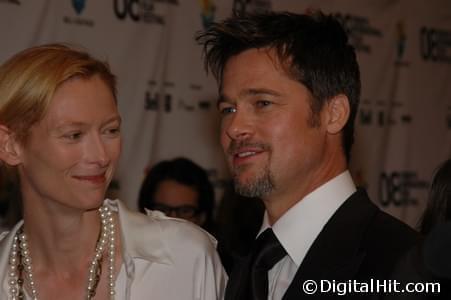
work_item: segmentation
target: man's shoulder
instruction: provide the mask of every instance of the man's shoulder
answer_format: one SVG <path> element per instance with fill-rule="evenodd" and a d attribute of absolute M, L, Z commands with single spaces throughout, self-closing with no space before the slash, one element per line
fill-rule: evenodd
<path fill-rule="evenodd" d="M 392 216 L 381 210 L 380 210 L 369 225 L 364 240 L 366 245 L 367 251 L 379 256 L 383 259 L 392 259 L 394 260 L 398 258 L 414 246 L 420 242 L 421 238 L 420 234 L 409 226 Z"/>
<path fill-rule="evenodd" d="M 376 277 L 384 277 L 390 273 L 398 261 L 411 249 L 420 243 L 421 237 L 419 233 L 403 222 L 390 215 L 378 208 L 378 210 L 369 224 L 365 235 L 362 242 L 362 246 L 366 254 L 366 265 L 369 274 Z"/>
<path fill-rule="evenodd" d="M 382 241 L 386 248 L 401 248 L 410 247 L 417 243 L 420 238 L 420 234 L 412 228 L 403 222 L 385 212 L 372 202 L 365 191 L 360 189 L 348 199 L 355 203 L 349 205 L 349 210 L 355 209 L 358 210 L 351 214 L 358 218 L 363 218 L 359 224 L 364 225 L 366 222 L 366 228 L 364 234 L 364 240 L 368 243 L 373 243 L 380 244 Z"/>
<path fill-rule="evenodd" d="M 368 274 L 376 276 L 388 274 L 393 266 L 404 254 L 421 241 L 421 236 L 413 229 L 401 221 L 383 211 L 371 201 L 365 190 L 360 189 L 355 193 L 344 204 L 341 212 L 337 219 L 348 224 L 341 229 L 345 229 L 350 233 L 357 234 L 360 238 L 348 239 L 359 244 L 359 252 L 364 255 L 363 268 L 363 274 Z M 359 226 L 359 229 L 354 228 Z"/>

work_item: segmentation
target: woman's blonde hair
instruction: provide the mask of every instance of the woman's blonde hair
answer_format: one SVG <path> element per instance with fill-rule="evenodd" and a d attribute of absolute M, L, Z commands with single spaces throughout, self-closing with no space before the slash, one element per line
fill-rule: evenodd
<path fill-rule="evenodd" d="M 116 78 L 111 72 L 108 64 L 92 57 L 87 52 L 62 44 L 49 44 L 26 49 L 16 54 L 0 66 L 0 125 L 4 125 L 12 131 L 20 142 L 25 143 L 30 127 L 44 118 L 48 106 L 57 88 L 66 81 L 74 77 L 89 78 L 94 75 L 99 75 L 110 89 L 116 100 Z"/>

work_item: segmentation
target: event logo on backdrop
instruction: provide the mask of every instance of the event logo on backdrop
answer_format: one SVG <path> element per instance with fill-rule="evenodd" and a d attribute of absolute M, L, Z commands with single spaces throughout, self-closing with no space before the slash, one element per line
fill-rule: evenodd
<path fill-rule="evenodd" d="M 270 0 L 234 0 L 233 3 L 233 11 L 238 13 L 253 12 L 258 13 L 270 11 L 272 10 L 272 1 Z"/>
<path fill-rule="evenodd" d="M 173 5 L 178 6 L 178 0 L 113 0 L 113 6 L 114 12 L 117 18 L 121 20 L 127 20 L 129 19 L 135 22 L 142 22 L 150 24 L 154 24 L 165 25 L 165 17 L 157 12 L 160 5 Z"/>
<path fill-rule="evenodd" d="M 383 36 L 382 32 L 377 28 L 371 25 L 368 18 L 361 16 L 349 14 L 335 13 L 333 14 L 342 25 L 345 29 L 348 34 L 349 40 L 354 47 L 356 51 L 365 53 L 370 54 L 372 50 L 366 39 L 371 37 L 376 38 L 382 38 Z"/>
<path fill-rule="evenodd" d="M 18 0 L 0 0 L 0 3 L 7 3 L 12 4 L 21 5 L 21 2 Z"/>
<path fill-rule="evenodd" d="M 381 172 L 379 180 L 379 197 L 380 204 L 384 207 L 392 205 L 399 207 L 400 206 L 415 206 L 419 205 L 419 200 L 413 196 L 415 190 L 427 190 L 429 185 L 427 181 L 422 180 L 418 178 L 418 174 L 414 171 L 404 170 L 403 171 Z"/>
<path fill-rule="evenodd" d="M 161 111 L 166 113 L 170 113 L 175 110 L 192 112 L 193 111 L 210 111 L 212 108 L 212 104 L 209 100 L 200 98 L 199 95 L 204 88 L 198 84 L 189 84 L 189 93 L 184 94 L 184 98 L 180 97 L 175 101 L 175 96 L 173 91 L 175 90 L 175 83 L 167 81 L 163 82 L 162 85 L 151 79 L 147 84 L 148 88 L 147 88 L 144 99 L 144 109 L 147 111 Z"/>
<path fill-rule="evenodd" d="M 201 17 L 203 28 L 206 29 L 214 22 L 215 14 L 216 10 L 216 6 L 213 1 L 214 0 L 199 0 L 201 8 Z"/>
<path fill-rule="evenodd" d="M 71 0 L 72 7 L 75 14 L 71 15 L 66 15 L 63 17 L 63 21 L 65 24 L 79 26 L 93 27 L 95 24 L 94 20 L 89 18 L 83 17 L 81 16 L 83 13 L 86 7 L 86 0 Z"/>
<path fill-rule="evenodd" d="M 172 112 L 173 102 L 173 98 L 172 91 L 175 85 L 174 83 L 169 81 L 163 82 L 162 87 L 154 80 L 151 80 L 147 82 L 148 88 L 145 94 L 145 99 L 144 106 L 145 110 L 150 111 L 163 111 L 167 113 Z"/>
<path fill-rule="evenodd" d="M 399 125 L 406 125 L 412 123 L 412 115 L 408 112 L 401 110 L 405 106 L 401 102 L 385 100 L 362 99 L 358 114 L 358 119 L 359 125 L 366 126 L 374 126 L 381 127 Z"/>
<path fill-rule="evenodd" d="M 85 7 L 85 0 L 72 0 L 72 5 L 78 15 L 80 15 L 84 9 Z"/>
<path fill-rule="evenodd" d="M 396 56 L 395 65 L 398 67 L 405 67 L 409 66 L 409 62 L 405 60 L 405 55 L 407 46 L 407 42 L 408 40 L 404 21 L 398 21 L 396 25 Z"/>
<path fill-rule="evenodd" d="M 447 63 L 451 63 L 451 31 L 447 30 L 440 29 L 428 27 L 422 27 L 420 30 L 420 49 L 423 60 L 427 61 Z"/>

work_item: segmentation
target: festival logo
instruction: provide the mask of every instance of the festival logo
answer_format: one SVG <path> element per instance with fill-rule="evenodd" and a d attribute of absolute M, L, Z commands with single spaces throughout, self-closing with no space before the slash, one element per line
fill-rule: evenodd
<path fill-rule="evenodd" d="M 336 13 L 335 12 L 334 16 L 342 25 L 345 29 L 348 34 L 349 40 L 351 44 L 352 44 L 356 51 L 370 54 L 372 50 L 371 46 L 368 44 L 367 39 L 371 37 L 374 38 L 382 38 L 383 34 L 379 29 L 371 25 L 368 18 L 360 16 L 348 14 Z"/>
<path fill-rule="evenodd" d="M 406 50 L 407 44 L 407 36 L 404 22 L 403 21 L 399 21 L 396 25 L 396 35 L 397 39 L 396 48 L 396 56 L 395 65 L 398 66 L 408 66 L 409 64 L 404 58 Z"/>
<path fill-rule="evenodd" d="M 402 103 L 398 101 L 390 101 L 386 99 L 381 99 L 377 100 L 373 99 L 362 99 L 360 108 L 358 114 L 357 119 L 359 124 L 363 126 L 376 126 L 381 128 L 383 127 L 399 125 L 409 125 L 413 120 L 411 113 L 407 112 L 407 107 Z"/>
<path fill-rule="evenodd" d="M 178 96 L 177 92 L 177 88 L 174 82 L 166 81 L 162 83 L 151 79 L 147 84 L 147 88 L 145 92 L 144 101 L 144 109 L 147 111 L 158 111 L 168 113 L 175 111 L 185 111 L 189 112 L 198 111 L 210 111 L 213 107 L 211 99 L 205 99 L 202 92 L 203 90 L 203 86 L 196 84 L 190 84 L 188 91 L 184 91 L 183 96 Z"/>
<path fill-rule="evenodd" d="M 142 22 L 151 24 L 165 25 L 165 17 L 157 13 L 157 11 L 160 5 L 171 5 L 178 6 L 178 0 L 113 0 L 113 6 L 114 12 L 117 18 L 124 21 L 129 19 L 135 22 Z"/>
<path fill-rule="evenodd" d="M 72 7 L 75 13 L 75 16 L 74 14 L 70 15 L 65 15 L 63 18 L 63 22 L 68 25 L 80 26 L 87 27 L 93 27 L 95 24 L 94 20 L 84 17 L 81 16 L 83 13 L 86 7 L 86 0 L 71 0 Z"/>
<path fill-rule="evenodd" d="M 403 170 L 404 171 L 381 172 L 379 179 L 379 197 L 380 203 L 384 208 L 391 205 L 398 206 L 414 206 L 419 205 L 419 200 L 413 196 L 414 191 L 420 190 L 424 191 L 428 189 L 429 185 L 427 181 L 419 179 L 416 172 L 408 170 Z"/>
<path fill-rule="evenodd" d="M 6 3 L 18 5 L 21 5 L 21 2 L 18 0 L 0 0 L 0 3 Z"/>
<path fill-rule="evenodd" d="M 152 80 L 148 82 L 148 88 L 145 93 L 145 99 L 144 106 L 145 110 L 150 111 L 164 111 L 168 113 L 172 111 L 173 96 L 171 91 L 175 85 L 173 82 L 164 82 L 163 85 L 159 84 L 155 81 Z"/>
<path fill-rule="evenodd" d="M 213 1 L 214 0 L 199 0 L 201 7 L 201 17 L 203 28 L 206 29 L 214 22 L 215 13 L 216 11 L 216 7 Z"/>
<path fill-rule="evenodd" d="M 245 13 L 260 13 L 267 12 L 272 10 L 272 4 L 271 0 L 234 0 L 233 3 L 233 11 L 240 14 Z"/>
<path fill-rule="evenodd" d="M 440 29 L 427 27 L 422 27 L 420 30 L 420 47 L 421 55 L 424 61 L 432 62 L 445 63 L 451 63 L 451 31 L 447 30 Z"/>
<path fill-rule="evenodd" d="M 84 9 L 85 7 L 85 0 L 72 0 L 72 5 L 78 15 L 80 15 Z"/>

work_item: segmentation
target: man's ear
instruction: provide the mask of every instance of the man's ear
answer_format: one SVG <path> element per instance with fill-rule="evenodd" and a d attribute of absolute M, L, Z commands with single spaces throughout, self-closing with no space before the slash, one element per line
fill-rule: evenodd
<path fill-rule="evenodd" d="M 20 148 L 18 143 L 13 133 L 5 126 L 0 124 L 0 160 L 11 166 L 17 166 L 20 162 Z"/>
<path fill-rule="evenodd" d="M 343 94 L 339 94 L 330 99 L 327 103 L 328 116 L 327 127 L 327 132 L 331 134 L 335 134 L 339 133 L 343 129 L 349 118 L 350 112 L 350 106 L 349 101 L 347 96 Z"/>

